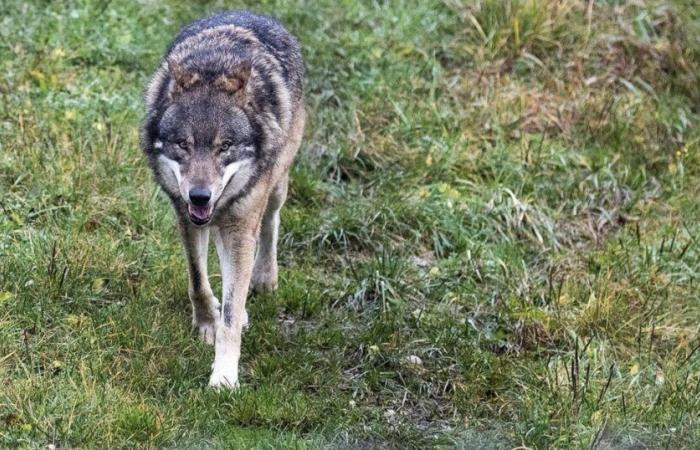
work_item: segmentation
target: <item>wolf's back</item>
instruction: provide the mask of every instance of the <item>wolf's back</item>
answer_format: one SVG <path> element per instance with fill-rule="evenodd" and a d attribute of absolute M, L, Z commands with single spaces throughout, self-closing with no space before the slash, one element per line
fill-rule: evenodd
<path fill-rule="evenodd" d="M 147 154 L 152 152 L 152 143 L 156 136 L 157 124 L 169 101 L 168 93 L 171 89 L 173 80 L 171 71 L 173 64 L 186 73 L 196 73 L 200 83 L 213 84 L 223 75 L 230 75 L 246 67 L 250 67 L 251 75 L 246 89 L 248 101 L 253 105 L 260 127 L 271 129 L 277 126 L 285 133 L 289 133 L 295 117 L 303 107 L 303 93 L 302 86 L 304 71 L 300 47 L 296 39 L 275 19 L 269 16 L 255 15 L 246 11 L 233 11 L 220 13 L 193 22 L 181 29 L 168 48 L 160 66 L 151 81 L 146 92 L 147 113 L 142 134 L 142 145 Z"/>
<path fill-rule="evenodd" d="M 232 52 L 243 56 L 250 51 L 248 40 L 251 34 L 264 46 L 265 50 L 279 62 L 285 81 L 295 97 L 300 97 L 302 91 L 303 65 L 300 48 L 296 39 L 274 17 L 254 14 L 247 11 L 232 11 L 219 13 L 209 17 L 198 20 L 184 27 L 173 40 L 166 53 L 166 58 L 183 50 L 183 43 L 186 48 L 188 40 L 195 39 L 205 33 L 209 35 L 210 39 L 202 42 L 200 49 L 205 51 L 223 51 Z"/>

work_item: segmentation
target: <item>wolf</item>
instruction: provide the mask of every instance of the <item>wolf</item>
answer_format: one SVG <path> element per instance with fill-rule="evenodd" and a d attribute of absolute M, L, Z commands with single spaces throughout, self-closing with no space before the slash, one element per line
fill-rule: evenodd
<path fill-rule="evenodd" d="M 303 90 L 304 69 L 299 42 L 274 18 L 243 11 L 221 12 L 193 22 L 181 29 L 169 46 L 145 93 L 146 112 L 141 129 L 141 145 L 157 182 L 170 199 L 175 211 L 186 256 L 189 278 L 188 293 L 192 306 L 192 323 L 202 339 L 216 348 L 209 385 L 215 387 L 237 387 L 242 330 L 247 325 L 246 298 L 250 286 L 257 290 L 275 290 L 278 282 L 277 243 L 281 208 L 286 200 L 290 167 L 301 143 L 305 121 Z M 210 234 L 214 240 L 220 263 L 222 282 L 221 306 L 213 293 L 207 276 L 207 255 Z"/>

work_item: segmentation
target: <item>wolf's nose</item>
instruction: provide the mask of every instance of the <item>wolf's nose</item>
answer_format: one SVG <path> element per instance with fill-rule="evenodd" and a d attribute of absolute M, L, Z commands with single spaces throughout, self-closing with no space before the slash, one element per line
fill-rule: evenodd
<path fill-rule="evenodd" d="M 189 190 L 189 195 L 191 203 L 196 206 L 206 206 L 211 198 L 211 192 L 209 189 L 202 187 L 196 187 Z"/>

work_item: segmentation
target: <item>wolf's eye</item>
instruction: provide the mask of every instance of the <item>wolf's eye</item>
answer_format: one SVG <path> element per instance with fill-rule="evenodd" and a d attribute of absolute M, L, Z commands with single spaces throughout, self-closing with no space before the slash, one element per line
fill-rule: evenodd
<path fill-rule="evenodd" d="M 227 141 L 226 141 L 222 143 L 220 149 L 223 152 L 228 151 L 230 148 L 232 144 L 231 142 Z"/>
<path fill-rule="evenodd" d="M 188 146 L 187 141 L 183 140 L 177 142 L 178 147 L 180 147 L 182 149 L 187 149 Z"/>

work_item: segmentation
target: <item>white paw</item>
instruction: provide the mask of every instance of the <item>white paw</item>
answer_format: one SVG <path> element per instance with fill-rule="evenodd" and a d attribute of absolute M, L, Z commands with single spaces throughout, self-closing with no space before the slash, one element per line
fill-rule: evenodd
<path fill-rule="evenodd" d="M 197 328 L 199 337 L 202 341 L 210 345 L 214 345 L 215 341 L 216 331 L 216 321 L 202 321 L 193 325 Z"/>
<path fill-rule="evenodd" d="M 210 377 L 209 383 L 209 387 L 217 389 L 236 389 L 239 387 L 237 370 L 229 371 L 231 370 L 218 370 L 215 368 Z"/>
<path fill-rule="evenodd" d="M 251 282 L 254 291 L 259 292 L 268 292 L 277 289 L 278 285 L 278 280 L 277 271 L 269 269 L 267 270 L 255 268 Z"/>
<path fill-rule="evenodd" d="M 248 314 L 246 309 L 244 309 L 243 312 L 242 319 L 241 323 L 244 330 L 248 329 L 249 325 L 249 319 Z"/>

